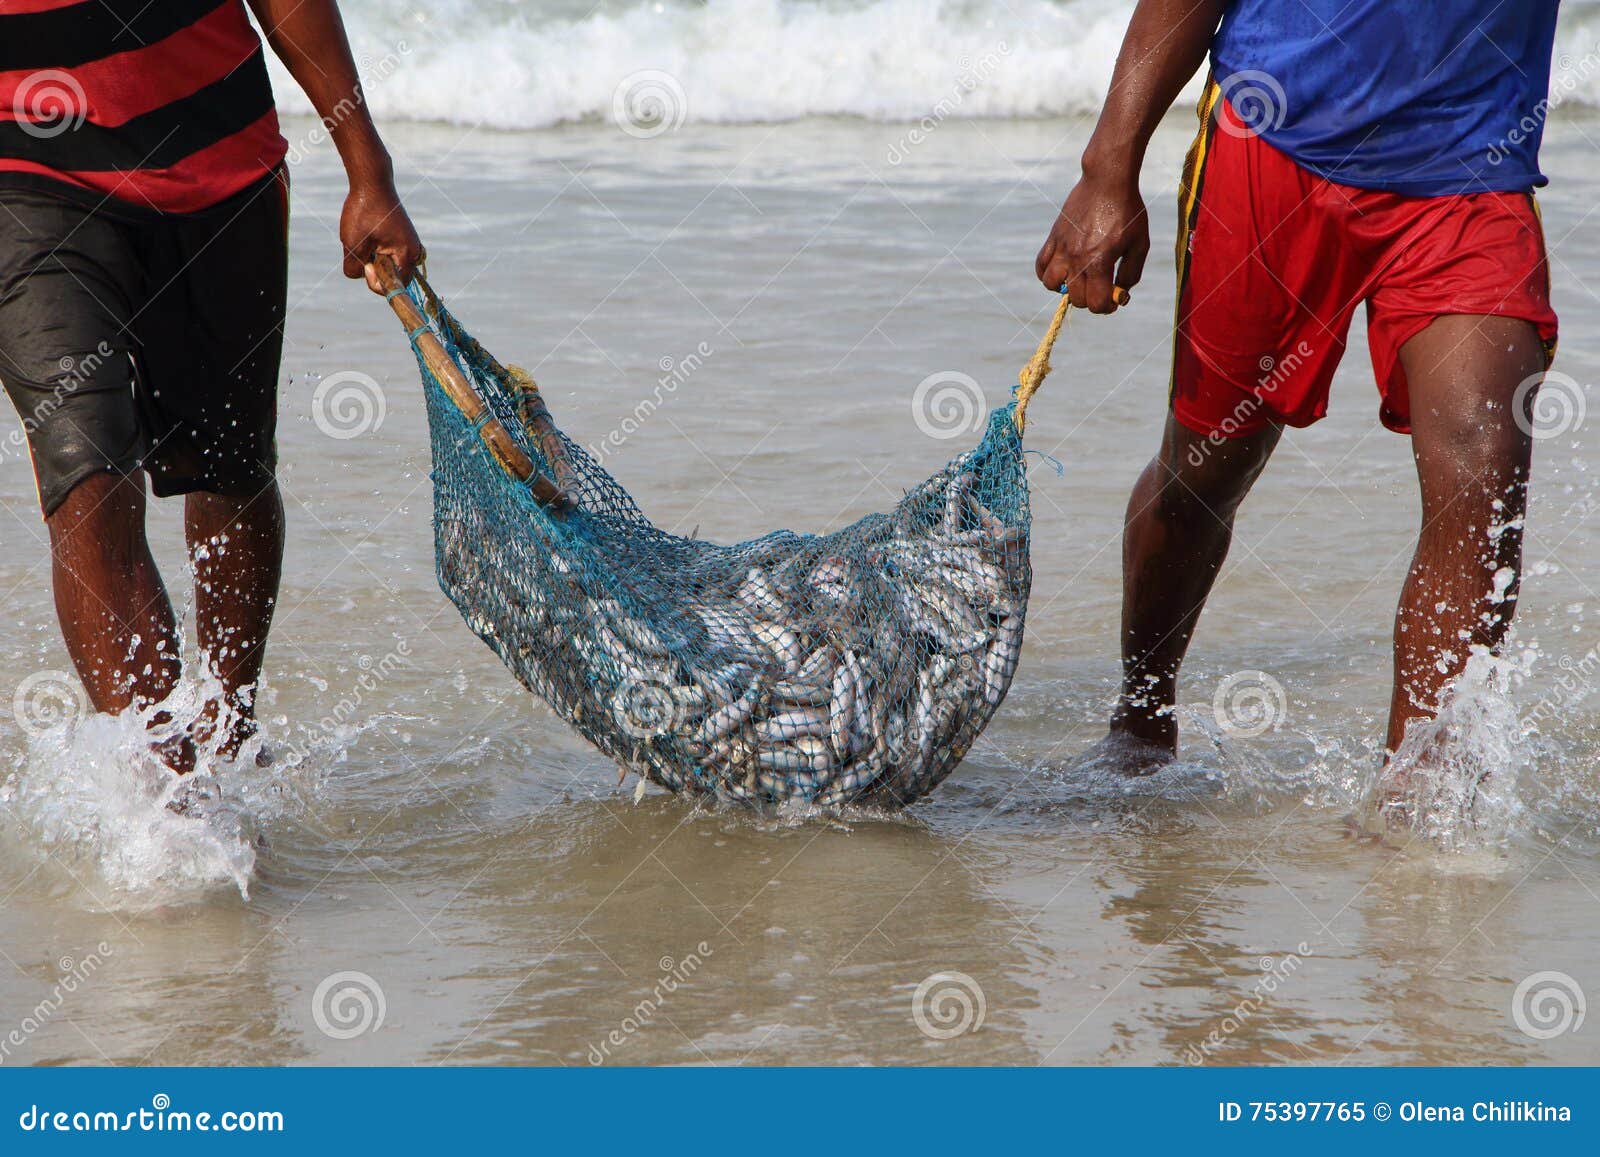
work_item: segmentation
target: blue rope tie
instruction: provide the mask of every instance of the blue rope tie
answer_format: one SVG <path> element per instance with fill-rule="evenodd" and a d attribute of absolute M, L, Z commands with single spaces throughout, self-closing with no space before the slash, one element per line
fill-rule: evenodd
<path fill-rule="evenodd" d="M 1024 455 L 1031 454 L 1036 454 L 1045 462 L 1053 467 L 1058 478 L 1064 476 L 1064 465 L 1060 460 L 1045 452 L 1034 449 L 1027 449 L 1023 451 Z"/>
<path fill-rule="evenodd" d="M 391 290 L 385 291 L 383 295 L 386 301 L 390 301 L 397 296 L 407 293 L 407 290 L 403 287 L 398 287 Z"/>
<path fill-rule="evenodd" d="M 408 340 L 414 345 L 416 341 L 422 334 L 430 331 L 431 327 L 426 322 L 408 331 Z"/>

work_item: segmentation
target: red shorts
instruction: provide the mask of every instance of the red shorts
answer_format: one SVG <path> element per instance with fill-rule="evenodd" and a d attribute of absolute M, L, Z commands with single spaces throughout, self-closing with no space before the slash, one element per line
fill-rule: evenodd
<path fill-rule="evenodd" d="M 1311 173 L 1244 127 L 1211 84 L 1201 104 L 1202 129 L 1187 162 L 1180 197 L 1178 252 L 1179 291 L 1171 397 L 1172 413 L 1184 426 L 1205 436 L 1238 437 L 1273 424 L 1303 427 L 1323 417 L 1356 306 L 1366 305 L 1369 349 L 1381 398 L 1380 419 L 1392 431 L 1410 432 L 1410 405 L 1400 351 L 1403 344 L 1441 315 L 1501 315 L 1536 325 L 1548 360 L 1554 355 L 1558 321 L 1549 303 L 1549 279 L 1542 229 L 1532 194 L 1499 192 L 1423 198 L 1343 186 Z"/>

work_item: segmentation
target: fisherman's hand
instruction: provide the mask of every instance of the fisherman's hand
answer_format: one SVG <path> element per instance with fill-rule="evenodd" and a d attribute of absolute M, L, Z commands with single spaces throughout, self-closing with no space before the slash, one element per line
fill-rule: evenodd
<path fill-rule="evenodd" d="M 344 250 L 343 271 L 351 279 L 364 277 L 374 293 L 383 293 L 371 264 L 380 255 L 390 257 L 399 268 L 402 285 L 410 282 L 417 267 L 425 258 L 424 247 L 392 184 L 380 183 L 352 188 L 341 215 L 340 236 Z"/>
<path fill-rule="evenodd" d="M 1138 189 L 1137 176 L 1091 174 L 1087 169 L 1078 184 L 1072 189 L 1036 259 L 1036 273 L 1047 289 L 1059 292 L 1064 285 L 1073 304 L 1097 314 L 1109 314 L 1119 307 L 1112 287 L 1126 291 L 1138 284 L 1150 246 L 1146 208 Z"/>

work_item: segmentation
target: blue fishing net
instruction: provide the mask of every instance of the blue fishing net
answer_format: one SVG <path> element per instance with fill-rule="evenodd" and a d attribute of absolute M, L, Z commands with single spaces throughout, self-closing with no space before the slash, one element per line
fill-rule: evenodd
<path fill-rule="evenodd" d="M 984 439 L 909 492 L 894 508 L 823 536 L 781 530 L 733 546 L 679 537 L 655 527 L 616 480 L 580 446 L 555 430 L 530 378 L 499 363 L 476 343 L 419 278 L 405 292 L 427 320 L 411 332 L 424 382 L 433 456 L 435 549 L 439 584 L 472 629 L 525 685 L 621 767 L 670 790 L 756 804 L 792 801 L 901 807 L 930 792 L 958 764 L 1003 701 L 1018 662 L 1030 587 L 1028 491 L 1015 400 L 990 414 Z M 434 337 L 487 408 L 469 418 L 422 353 Z M 498 423 L 537 472 L 519 480 L 485 442 L 485 428 Z M 553 481 L 563 498 L 549 501 Z"/>

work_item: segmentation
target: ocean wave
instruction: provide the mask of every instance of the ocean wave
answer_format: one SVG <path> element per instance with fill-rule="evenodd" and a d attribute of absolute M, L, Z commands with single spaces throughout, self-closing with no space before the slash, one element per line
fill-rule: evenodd
<path fill-rule="evenodd" d="M 440 0 L 422 10 L 399 0 L 345 0 L 346 19 L 372 107 L 380 117 L 526 129 L 613 118 L 639 136 L 679 122 L 761 123 L 815 116 L 852 116 L 882 121 L 1046 116 L 1093 112 L 1102 101 L 1133 3 L 1125 0 L 728 0 L 603 3 L 596 8 L 566 0 Z M 1566 4 L 1556 51 L 1553 104 L 1577 107 L 1600 105 L 1600 3 Z M 310 104 L 274 60 L 274 82 L 285 112 L 309 114 Z"/>
<path fill-rule="evenodd" d="M 747 123 L 836 115 L 911 122 L 928 116 L 1023 117 L 1093 110 L 1104 95 L 1132 3 L 1034 0 L 961 4 L 929 0 L 869 0 L 851 5 L 795 0 L 708 0 L 704 4 L 660 3 L 605 9 L 571 20 L 489 0 L 443 0 L 424 11 L 403 10 L 387 0 L 345 4 L 347 24 L 372 107 L 379 117 L 464 123 L 507 130 L 654 113 L 679 121 Z M 276 89 L 285 112 L 308 113 L 310 105 L 274 61 Z"/>

